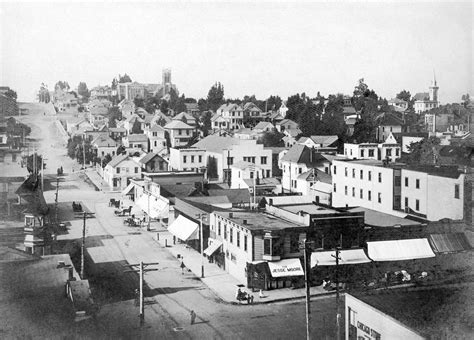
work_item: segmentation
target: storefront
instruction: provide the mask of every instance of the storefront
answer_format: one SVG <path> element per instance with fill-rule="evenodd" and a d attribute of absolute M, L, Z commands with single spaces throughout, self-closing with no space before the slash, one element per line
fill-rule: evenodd
<path fill-rule="evenodd" d="M 199 225 L 183 216 L 184 215 L 179 215 L 173 223 L 168 227 L 168 231 L 175 237 L 183 242 L 193 241 L 199 240 Z"/>
<path fill-rule="evenodd" d="M 286 259 L 272 262 L 258 261 L 251 263 L 247 263 L 247 286 L 250 288 L 266 290 L 294 287 L 300 287 L 304 285 L 304 272 L 299 258 L 292 259 Z"/>
<path fill-rule="evenodd" d="M 219 249 L 221 249 L 223 243 L 221 242 L 222 241 L 209 239 L 209 245 L 204 251 L 204 253 L 208 259 L 210 263 L 217 262 L 216 259 L 218 259 Z"/>

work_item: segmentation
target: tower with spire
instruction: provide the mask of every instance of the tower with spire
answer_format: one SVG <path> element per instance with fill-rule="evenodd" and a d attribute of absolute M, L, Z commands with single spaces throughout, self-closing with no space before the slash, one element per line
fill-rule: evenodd
<path fill-rule="evenodd" d="M 433 72 L 434 77 L 431 85 L 429 88 L 429 93 L 430 101 L 438 103 L 438 91 L 439 87 L 437 85 L 436 76 L 434 72 Z"/>

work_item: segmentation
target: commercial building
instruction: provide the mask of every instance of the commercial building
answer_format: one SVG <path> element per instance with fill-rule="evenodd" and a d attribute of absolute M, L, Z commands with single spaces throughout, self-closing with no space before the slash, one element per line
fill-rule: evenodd
<path fill-rule="evenodd" d="M 187 148 L 179 149 L 171 148 L 169 161 L 170 165 L 170 170 L 175 171 L 194 171 L 205 172 L 207 163 L 206 150 L 197 148 Z"/>
<path fill-rule="evenodd" d="M 103 174 L 104 181 L 112 188 L 116 188 L 123 189 L 127 187 L 130 183 L 130 179 L 134 178 L 139 179 L 141 178 L 141 168 L 140 164 L 127 155 L 118 155 L 113 158 L 106 166 L 104 169 Z"/>
<path fill-rule="evenodd" d="M 350 143 L 344 143 L 344 156 L 351 159 L 364 159 L 383 160 L 387 160 L 394 162 L 401 157 L 401 148 L 394 137 L 390 132 L 383 142 L 379 144 L 375 143 L 362 143 L 358 144 Z"/>

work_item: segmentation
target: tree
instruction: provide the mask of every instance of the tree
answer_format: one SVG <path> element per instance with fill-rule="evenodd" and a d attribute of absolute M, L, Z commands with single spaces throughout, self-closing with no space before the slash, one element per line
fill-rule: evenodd
<path fill-rule="evenodd" d="M 206 99 L 201 98 L 201 99 L 198 100 L 198 107 L 201 112 L 203 112 L 209 110 L 208 104 Z"/>
<path fill-rule="evenodd" d="M 282 147 L 284 146 L 284 142 L 283 140 L 284 134 L 281 133 L 275 130 L 275 131 L 268 132 L 264 132 L 262 136 L 259 140 L 259 143 L 263 144 L 266 147 Z"/>
<path fill-rule="evenodd" d="M 310 136 L 315 134 L 317 125 L 318 116 L 317 109 L 316 105 L 311 102 L 313 101 L 309 101 L 305 103 L 302 111 L 298 117 L 297 121 L 302 132 L 303 136 Z"/>
<path fill-rule="evenodd" d="M 90 97 L 90 92 L 85 82 L 80 82 L 78 86 L 78 94 L 82 96 L 84 100 L 85 101 L 87 102 Z"/>
<path fill-rule="evenodd" d="M 207 136 L 212 128 L 212 124 L 211 120 L 212 116 L 212 112 L 210 111 L 204 111 L 203 115 L 201 116 L 202 122 L 201 128 L 204 136 Z"/>
<path fill-rule="evenodd" d="M 106 154 L 102 160 L 102 168 L 106 168 L 105 167 L 112 159 L 112 158 L 110 154 Z"/>
<path fill-rule="evenodd" d="M 282 104 L 282 100 L 279 96 L 275 96 L 271 95 L 266 101 L 266 106 L 267 110 L 275 111 L 279 109 L 280 108 Z"/>
<path fill-rule="evenodd" d="M 169 97 L 169 103 L 168 101 L 169 107 L 176 113 L 180 113 L 176 111 L 176 108 L 178 103 L 179 97 L 175 89 L 174 88 L 170 88 Z"/>
<path fill-rule="evenodd" d="M 140 108 L 145 108 L 145 103 L 144 99 L 137 96 L 137 97 L 134 98 L 134 103 L 136 108 L 142 107 Z"/>
<path fill-rule="evenodd" d="M 352 137 L 352 141 L 359 143 L 369 143 L 376 142 L 376 138 L 375 134 L 376 126 L 373 120 L 368 120 L 362 118 L 357 121 L 354 125 L 354 131 Z"/>
<path fill-rule="evenodd" d="M 145 104 L 144 107 L 146 111 L 153 114 L 159 107 L 160 109 L 161 99 L 156 95 L 151 97 L 150 97 L 145 100 Z"/>
<path fill-rule="evenodd" d="M 117 148 L 116 153 L 117 156 L 122 154 L 126 154 L 126 150 L 124 146 L 122 145 L 121 145 Z"/>
<path fill-rule="evenodd" d="M 168 101 L 164 100 L 161 100 L 160 107 L 160 111 L 165 114 L 167 114 L 169 109 L 169 105 Z"/>
<path fill-rule="evenodd" d="M 120 121 L 122 119 L 122 115 L 120 110 L 119 107 L 115 106 L 113 106 L 108 109 L 109 122 L 108 124 L 109 128 L 113 128 L 117 126 L 116 123 L 117 119 L 118 120 Z"/>
<path fill-rule="evenodd" d="M 298 94 L 288 97 L 287 102 L 287 106 L 288 110 L 285 118 L 292 119 L 290 120 L 298 121 L 299 119 L 299 115 L 305 110 L 306 97 L 304 93 L 301 96 Z"/>
<path fill-rule="evenodd" d="M 177 113 L 186 112 L 187 109 L 185 104 L 186 102 L 185 96 L 183 93 L 182 96 L 177 99 L 175 108 L 174 109 L 175 112 Z"/>
<path fill-rule="evenodd" d="M 50 101 L 50 97 L 48 88 L 46 84 L 42 83 L 41 83 L 39 92 L 38 93 L 38 101 L 40 102 L 49 103 Z"/>
<path fill-rule="evenodd" d="M 462 100 L 464 107 L 468 107 L 467 106 L 470 102 L 470 96 L 468 92 L 467 94 L 463 95 L 462 96 Z"/>
<path fill-rule="evenodd" d="M 410 102 L 411 100 L 411 93 L 408 91 L 404 89 L 396 95 L 396 98 L 402 100 L 407 101 L 405 102 Z"/>
<path fill-rule="evenodd" d="M 143 132 L 143 130 L 141 128 L 141 124 L 138 120 L 138 119 L 134 121 L 131 131 L 132 134 L 142 134 Z"/>
<path fill-rule="evenodd" d="M 58 81 L 55 85 L 55 90 L 59 90 L 58 89 L 68 92 L 66 91 L 69 91 L 70 87 L 67 81 Z"/>
<path fill-rule="evenodd" d="M 132 82 L 132 80 L 129 75 L 125 73 L 123 76 L 119 75 L 119 78 L 118 82 L 121 83 L 125 83 Z"/>
<path fill-rule="evenodd" d="M 409 154 L 404 161 L 410 164 L 415 165 L 433 165 L 437 164 L 439 155 L 437 149 L 440 143 L 439 139 L 435 137 L 429 137 L 418 142 L 412 143 L 408 146 Z"/>
<path fill-rule="evenodd" d="M 3 94 L 7 97 L 9 97 L 16 100 L 17 98 L 17 93 L 11 89 L 9 89 Z"/>
<path fill-rule="evenodd" d="M 36 173 L 41 172 L 42 158 L 42 156 L 36 153 L 26 157 L 26 166 L 29 173 Z M 43 169 L 46 168 L 46 164 L 43 164 Z"/>
<path fill-rule="evenodd" d="M 224 87 L 220 82 L 216 82 L 211 88 L 208 93 L 207 100 L 208 108 L 213 111 L 215 112 L 224 102 Z"/>

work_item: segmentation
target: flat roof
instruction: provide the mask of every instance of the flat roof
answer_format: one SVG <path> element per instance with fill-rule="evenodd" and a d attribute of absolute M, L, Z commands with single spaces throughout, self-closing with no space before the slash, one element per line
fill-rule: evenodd
<path fill-rule="evenodd" d="M 409 291 L 404 291 L 392 290 L 386 291 L 382 294 L 365 295 L 359 294 L 350 294 L 358 299 L 388 315 L 427 338 L 431 338 L 437 334 L 447 338 L 465 339 L 472 338 L 472 331 L 471 327 L 473 320 L 471 307 L 474 303 L 473 284 L 470 283 L 463 286 L 439 288 L 438 287 L 425 290 Z"/>
<path fill-rule="evenodd" d="M 255 212 L 245 211 L 232 211 L 226 212 L 214 211 L 215 214 L 230 220 L 250 230 L 281 230 L 290 228 L 303 227 L 308 227 L 302 224 L 298 224 L 286 220 L 265 214 Z M 244 224 L 243 220 L 247 220 L 246 224 Z M 228 217 L 231 212 L 232 217 Z"/>
<path fill-rule="evenodd" d="M 336 214 L 339 212 L 336 210 L 320 206 L 312 203 L 307 204 L 285 205 L 278 205 L 277 207 L 282 209 L 296 214 L 297 213 L 301 211 L 305 212 L 312 215 L 323 214 Z"/>
<path fill-rule="evenodd" d="M 418 226 L 422 225 L 422 223 L 412 220 L 384 213 L 370 209 L 362 207 L 355 207 L 357 208 L 348 209 L 349 212 L 364 212 L 364 220 L 365 224 L 376 227 L 393 227 L 397 225 L 402 226 Z"/>

